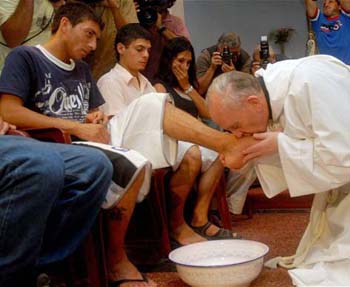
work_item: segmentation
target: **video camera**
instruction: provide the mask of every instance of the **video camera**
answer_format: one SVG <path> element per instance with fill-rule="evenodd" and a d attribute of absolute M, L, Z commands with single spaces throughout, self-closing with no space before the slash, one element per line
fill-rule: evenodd
<path fill-rule="evenodd" d="M 159 10 L 163 7 L 168 3 L 168 0 L 136 0 L 139 5 L 139 10 L 137 14 L 140 24 L 145 27 L 149 27 L 155 24 L 157 20 Z"/>
<path fill-rule="evenodd" d="M 269 56 L 270 58 L 269 50 L 269 46 L 267 38 L 267 36 L 261 36 L 260 45 L 260 57 L 261 67 L 264 69 L 266 69 L 267 65 L 269 62 Z"/>

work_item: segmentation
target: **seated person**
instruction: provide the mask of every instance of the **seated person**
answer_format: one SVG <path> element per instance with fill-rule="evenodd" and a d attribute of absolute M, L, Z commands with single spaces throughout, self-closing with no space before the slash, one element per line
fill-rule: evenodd
<path fill-rule="evenodd" d="M 7 130 L 15 128 L 0 119 L 0 247 L 0 286 L 8 287 L 17 286 L 37 286 L 35 282 L 39 272 L 46 272 L 47 265 L 57 264 L 74 252 L 77 247 L 86 236 L 95 220 L 108 189 L 112 174 L 112 166 L 104 154 L 93 148 L 41 142 L 23 137 L 6 135 Z"/>
<path fill-rule="evenodd" d="M 93 11 L 85 4 L 76 2 L 67 4 L 59 8 L 55 15 L 52 26 L 52 36 L 45 44 L 34 47 L 21 46 L 12 50 L 6 60 L 0 80 L 0 110 L 6 120 L 20 127 L 31 127 L 36 128 L 53 127 L 60 128 L 74 136 L 81 139 L 101 143 L 106 143 L 110 141 L 109 134 L 105 126 L 107 119 L 97 108 L 104 102 L 93 80 L 87 64 L 79 60 L 96 48 L 96 41 L 99 36 L 102 23 Z M 117 150 L 107 146 L 102 146 L 103 150 L 113 162 L 114 168 L 112 189 L 117 192 L 109 194 L 105 207 L 114 207 L 108 211 L 108 245 L 109 281 L 114 282 L 120 280 L 144 280 L 134 265 L 128 260 L 123 247 L 124 238 L 135 203 L 140 191 L 149 190 L 150 164 L 144 157 L 133 151 Z M 153 287 L 154 283 L 150 282 L 143 285 Z"/>
<path fill-rule="evenodd" d="M 221 34 L 217 44 L 203 50 L 201 52 L 197 60 L 197 75 L 199 86 L 198 90 L 200 94 L 204 95 L 214 78 L 223 73 L 235 70 L 248 73 L 250 72 L 251 60 L 249 54 L 245 50 L 241 48 L 240 36 L 233 32 Z"/>
<path fill-rule="evenodd" d="M 210 239 L 226 237 L 233 238 L 232 233 L 218 228 L 212 227 L 207 225 L 208 221 L 207 215 L 210 201 L 213 191 L 213 187 L 220 176 L 223 169 L 219 160 L 211 166 L 212 161 L 218 156 L 215 152 L 211 152 L 207 163 L 201 161 L 200 154 L 198 147 L 188 143 L 180 142 L 178 156 L 173 167 L 175 171 L 170 181 L 170 190 L 172 199 L 170 218 L 170 228 L 171 236 L 177 241 L 182 244 L 187 244 L 203 240 L 203 237 Z M 103 111 L 109 116 L 116 115 L 120 113 L 124 110 L 136 99 L 140 98 L 143 94 L 156 91 L 151 84 L 140 72 L 146 65 L 149 57 L 148 50 L 151 46 L 149 32 L 138 24 L 128 24 L 120 29 L 116 39 L 115 44 L 118 61 L 117 65 L 108 73 L 101 77 L 97 84 L 106 102 L 102 107 Z M 201 165 L 204 170 L 208 170 L 208 174 L 204 177 L 200 184 L 201 195 L 195 210 L 193 221 L 192 223 L 197 227 L 207 226 L 208 233 L 202 232 L 200 237 L 185 223 L 183 215 L 183 210 L 186 198 L 192 188 L 201 169 Z M 152 156 L 149 159 L 155 167 L 157 166 Z M 161 150 L 155 149 L 155 152 L 161 153 Z M 201 103 L 204 104 L 203 98 Z"/>
<path fill-rule="evenodd" d="M 170 94 L 174 101 L 175 106 L 185 111 L 195 117 L 210 118 L 205 101 L 198 93 L 196 89 L 198 85 L 196 77 L 194 51 L 190 42 L 185 37 L 178 37 L 170 40 L 163 50 L 155 87 L 158 92 L 165 92 Z M 179 156 L 183 156 L 183 153 L 189 149 L 196 149 L 197 158 L 192 155 L 192 160 L 197 162 L 201 168 L 196 171 L 195 178 L 199 177 L 197 198 L 192 217 L 191 228 L 200 235 L 209 240 L 217 239 L 238 238 L 237 234 L 232 234 L 232 232 L 218 227 L 208 221 L 208 212 L 211 200 L 213 196 L 215 185 L 220 178 L 223 171 L 223 167 L 217 153 L 208 149 L 202 147 L 194 146 L 190 143 L 184 142 L 179 142 Z M 170 226 L 175 230 L 186 223 L 183 218 L 183 208 L 186 199 L 191 189 L 190 185 L 185 192 L 177 192 L 174 187 L 173 191 L 182 201 L 177 208 L 171 206 L 170 213 Z"/>

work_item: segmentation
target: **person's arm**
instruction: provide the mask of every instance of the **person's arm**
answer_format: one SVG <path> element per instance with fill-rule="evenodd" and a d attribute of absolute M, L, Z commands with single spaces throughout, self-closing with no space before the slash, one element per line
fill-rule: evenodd
<path fill-rule="evenodd" d="M 169 136 L 176 139 L 191 142 L 208 148 L 217 151 L 220 155 L 220 159 L 225 166 L 236 169 L 240 168 L 244 165 L 243 157 L 244 159 L 243 150 L 244 150 L 258 141 L 251 137 L 245 137 L 238 139 L 232 134 L 221 132 L 211 128 L 199 121 L 189 114 L 168 103 L 166 104 L 163 122 L 163 128 L 165 133 Z"/>
<path fill-rule="evenodd" d="M 318 9 L 317 2 L 312 0 L 305 0 L 306 10 L 307 14 L 309 18 L 315 17 L 317 9 Z"/>
<path fill-rule="evenodd" d="M 13 48 L 21 44 L 26 38 L 30 30 L 32 23 L 34 8 L 34 0 L 20 0 L 15 11 L 0 27 L 0 29 L 4 39 L 9 47 Z"/>
<path fill-rule="evenodd" d="M 15 125 L 20 128 L 58 128 L 81 139 L 97 142 L 106 143 L 110 141 L 108 132 L 103 124 L 84 124 L 69 120 L 59 118 L 49 117 L 36 112 L 24 107 L 22 99 L 16 96 L 7 94 L 2 94 L 0 100 L 0 113 L 3 117 L 5 121 Z"/>
<path fill-rule="evenodd" d="M 340 2 L 341 4 L 342 10 L 345 10 L 343 11 L 349 14 L 350 12 L 350 0 L 342 0 Z"/>
<path fill-rule="evenodd" d="M 108 7 L 111 11 L 113 16 L 114 22 L 117 28 L 118 29 L 128 23 L 124 17 L 121 12 L 121 5 L 119 0 L 105 0 L 103 3 L 104 6 Z"/>
<path fill-rule="evenodd" d="M 197 63 L 197 73 L 199 86 L 198 91 L 202 95 L 206 93 L 207 90 L 213 79 L 216 70 L 218 66 L 222 65 L 222 60 L 219 52 L 214 52 L 211 58 L 209 52 L 210 51 L 204 50 L 198 58 Z"/>
<path fill-rule="evenodd" d="M 162 24 L 162 17 L 160 13 L 158 13 L 158 17 L 155 25 L 156 25 L 157 32 L 161 34 L 164 38 L 168 40 L 178 37 L 174 32 Z"/>

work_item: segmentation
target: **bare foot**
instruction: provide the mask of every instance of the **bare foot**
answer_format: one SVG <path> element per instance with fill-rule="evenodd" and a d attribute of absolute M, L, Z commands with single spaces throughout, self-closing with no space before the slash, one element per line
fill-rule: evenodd
<path fill-rule="evenodd" d="M 182 245 L 185 245 L 198 242 L 205 241 L 206 241 L 206 239 L 202 237 L 195 232 L 185 223 L 183 224 L 175 230 L 172 230 L 171 233 L 171 237 L 175 239 L 176 241 Z"/>
<path fill-rule="evenodd" d="M 138 279 L 142 280 L 143 278 L 142 274 L 136 268 L 127 258 L 120 261 L 112 267 L 109 271 L 109 281 L 117 281 L 127 279 L 125 280 L 132 279 Z M 147 282 L 145 281 L 132 281 L 123 283 L 118 286 L 122 287 L 158 287 L 157 283 L 152 280 L 148 278 L 147 277 Z"/>

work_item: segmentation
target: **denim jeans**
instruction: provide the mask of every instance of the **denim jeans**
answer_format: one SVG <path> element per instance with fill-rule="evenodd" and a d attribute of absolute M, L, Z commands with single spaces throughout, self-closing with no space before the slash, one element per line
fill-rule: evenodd
<path fill-rule="evenodd" d="M 69 145 L 39 142 L 34 140 L 16 136 L 0 136 L 0 287 L 19 286 L 20 274 L 24 274 L 36 266 L 60 261 L 69 255 L 76 249 L 91 227 L 97 215 L 110 183 L 112 174 L 112 166 L 108 159 L 99 151 L 92 148 Z"/>

